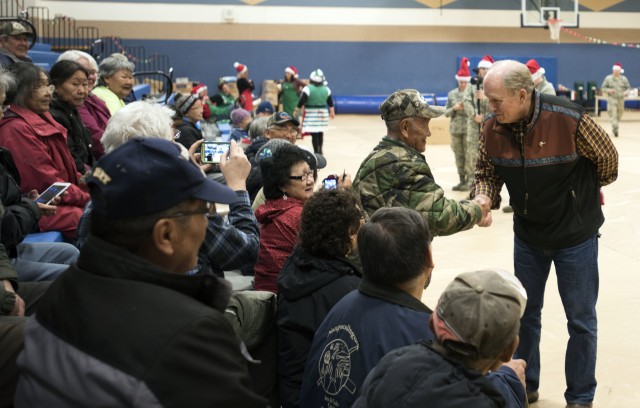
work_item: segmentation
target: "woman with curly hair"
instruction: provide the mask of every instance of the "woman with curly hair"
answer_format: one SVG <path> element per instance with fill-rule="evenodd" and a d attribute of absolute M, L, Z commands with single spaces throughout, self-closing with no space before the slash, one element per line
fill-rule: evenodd
<path fill-rule="evenodd" d="M 283 266 L 278 279 L 278 298 L 277 317 L 278 339 L 278 368 L 281 402 L 282 407 L 298 407 L 300 390 L 306 361 L 315 332 L 331 308 L 344 296 L 359 286 L 361 276 L 354 265 L 348 261 L 346 256 L 355 250 L 357 233 L 364 221 L 363 214 L 355 194 L 349 190 L 321 190 L 308 200 L 303 209 L 298 244 Z"/>

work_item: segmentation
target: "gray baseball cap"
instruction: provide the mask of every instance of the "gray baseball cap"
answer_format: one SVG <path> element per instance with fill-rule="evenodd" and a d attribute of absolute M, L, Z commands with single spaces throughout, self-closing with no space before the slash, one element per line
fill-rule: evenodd
<path fill-rule="evenodd" d="M 390 121 L 399 120 L 408 117 L 414 117 L 435 118 L 441 116 L 444 112 L 444 107 L 434 106 L 429 105 L 428 103 L 418 91 L 414 89 L 403 89 L 395 92 L 388 97 L 379 107 L 382 117 L 386 121 Z"/>
<path fill-rule="evenodd" d="M 442 294 L 433 315 L 436 338 L 445 347 L 457 353 L 477 358 L 496 358 L 515 338 L 519 331 L 521 318 L 524 312 L 527 300 L 526 292 L 518 279 L 512 274 L 499 270 L 483 270 L 460 274 L 450 283 Z"/>

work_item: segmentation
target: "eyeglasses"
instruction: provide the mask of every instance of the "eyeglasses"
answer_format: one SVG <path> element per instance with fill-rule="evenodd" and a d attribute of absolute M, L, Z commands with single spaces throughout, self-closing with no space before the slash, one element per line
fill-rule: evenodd
<path fill-rule="evenodd" d="M 299 176 L 289 176 L 289 179 L 302 181 L 305 182 L 309 179 L 309 178 L 314 179 L 314 177 L 313 172 L 306 172 Z"/>
<path fill-rule="evenodd" d="M 11 106 L 12 105 L 1 105 L 1 109 L 4 114 Z"/>
<path fill-rule="evenodd" d="M 47 90 L 52 93 L 55 91 L 55 86 L 53 85 L 41 85 L 39 86 L 34 88 L 35 91 L 42 92 L 46 92 L 46 90 Z"/>
<path fill-rule="evenodd" d="M 299 132 L 298 128 L 293 127 L 293 128 L 286 127 L 282 126 L 275 125 L 273 128 L 278 130 L 284 133 L 288 133 L 290 135 L 297 135 Z"/>
<path fill-rule="evenodd" d="M 197 210 L 179 212 L 162 217 L 165 218 L 176 218 L 197 215 L 205 215 L 206 218 L 209 218 L 213 216 L 213 214 L 211 214 L 211 203 L 207 202 L 205 208 L 201 208 Z"/>

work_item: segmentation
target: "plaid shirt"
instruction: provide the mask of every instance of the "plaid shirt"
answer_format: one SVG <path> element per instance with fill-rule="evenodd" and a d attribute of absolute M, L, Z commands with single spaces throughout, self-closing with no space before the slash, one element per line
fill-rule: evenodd
<path fill-rule="evenodd" d="M 259 227 L 251 208 L 248 193 L 244 191 L 235 191 L 238 199 L 235 203 L 230 204 L 227 218 L 217 213 L 210 218 L 207 228 L 205 238 L 199 250 L 198 255 L 200 271 L 210 270 L 218 276 L 223 276 L 223 271 L 235 269 L 254 264 L 257 258 L 259 247 Z M 77 229 L 77 244 L 78 248 L 82 247 L 89 235 L 90 227 L 90 215 L 92 208 L 92 204 L 90 200 L 85 208 Z"/>
<path fill-rule="evenodd" d="M 597 173 L 600 186 L 604 186 L 616 181 L 618 174 L 618 153 L 606 131 L 596 123 L 588 114 L 584 113 L 579 123 L 576 138 L 577 153 L 593 162 L 597 167 Z M 490 159 L 487 155 L 484 137 L 480 137 L 479 152 L 475 174 L 475 179 L 472 187 L 471 196 L 483 194 L 489 197 L 492 201 L 492 208 L 499 208 L 501 199 L 500 192 L 504 183 L 498 176 Z M 539 102 L 540 94 L 536 92 L 535 108 L 539 110 Z"/>

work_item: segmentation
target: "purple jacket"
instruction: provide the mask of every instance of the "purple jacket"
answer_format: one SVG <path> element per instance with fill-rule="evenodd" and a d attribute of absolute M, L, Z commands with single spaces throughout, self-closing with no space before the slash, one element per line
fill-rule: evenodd
<path fill-rule="evenodd" d="M 92 146 L 92 153 L 96 160 L 104 155 L 104 148 L 100 141 L 110 117 L 110 113 L 105 103 L 99 98 L 93 94 L 89 94 L 85 101 L 83 106 L 77 108 L 80 118 L 87 129 L 91 132 Z"/>

